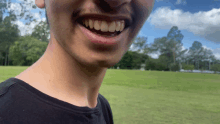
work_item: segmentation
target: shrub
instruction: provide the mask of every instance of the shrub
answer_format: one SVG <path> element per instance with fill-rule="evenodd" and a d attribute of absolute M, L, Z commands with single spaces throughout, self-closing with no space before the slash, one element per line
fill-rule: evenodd
<path fill-rule="evenodd" d="M 215 72 L 216 73 L 218 71 L 220 71 L 220 64 L 216 64 L 211 66 L 211 70 Z"/>
<path fill-rule="evenodd" d="M 192 70 L 190 71 L 194 70 L 194 65 L 184 65 L 183 69 L 186 70 Z"/>
<path fill-rule="evenodd" d="M 174 64 L 175 63 L 171 63 L 169 66 L 170 70 L 173 71 L 180 71 L 180 67 L 178 63 Z"/>

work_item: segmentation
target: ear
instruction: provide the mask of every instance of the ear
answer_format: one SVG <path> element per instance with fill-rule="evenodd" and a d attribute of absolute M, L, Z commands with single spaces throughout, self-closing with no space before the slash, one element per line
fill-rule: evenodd
<path fill-rule="evenodd" d="M 35 4 L 36 4 L 38 8 L 45 8 L 45 0 L 35 0 Z"/>

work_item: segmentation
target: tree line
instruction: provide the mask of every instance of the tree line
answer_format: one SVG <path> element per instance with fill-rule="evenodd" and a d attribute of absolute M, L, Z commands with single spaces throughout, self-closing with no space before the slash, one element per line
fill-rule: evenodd
<path fill-rule="evenodd" d="M 184 36 L 178 28 L 177 26 L 173 26 L 169 31 L 166 36 L 159 38 L 155 38 L 153 43 L 149 44 L 147 44 L 147 37 L 139 37 L 135 38 L 135 40 L 133 44 L 137 51 L 133 51 L 129 50 L 128 51 L 123 57 L 120 62 L 116 64 L 113 68 L 128 69 L 138 69 L 142 66 L 140 65 L 145 65 L 145 70 L 172 71 L 179 71 L 180 69 L 189 70 L 201 70 L 201 71 L 205 70 L 220 71 L 220 60 L 218 59 L 214 56 L 212 51 L 203 47 L 201 42 L 197 41 L 193 42 L 191 47 L 188 49 L 183 50 L 182 48 L 183 46 L 182 41 Z M 156 53 L 158 52 L 160 53 L 159 58 L 155 59 L 149 56 L 149 54 Z"/>
<path fill-rule="evenodd" d="M 110 68 L 131 69 L 140 69 L 144 65 L 146 70 L 173 71 L 179 71 L 181 68 L 187 70 L 207 70 L 220 71 L 220 61 L 213 55 L 212 51 L 203 47 L 199 41 L 194 41 L 189 49 L 182 50 L 182 41 L 184 37 L 180 30 L 179 30 L 177 26 L 173 26 L 169 31 L 165 37 L 155 38 L 153 43 L 148 44 L 147 37 L 138 37 L 134 38 L 132 46 L 134 47 L 128 50 L 122 58 L 119 63 Z M 12 2 L 4 0 L 0 5 L 0 66 L 30 66 L 40 58 L 44 53 L 49 42 L 49 27 L 46 21 L 42 21 L 37 24 L 34 28 L 32 33 L 21 36 L 20 32 L 22 32 L 18 29 L 18 25 L 11 23 L 24 17 L 26 20 L 30 20 L 25 24 L 30 26 L 30 22 L 36 21 L 30 13 L 25 9 L 24 5 L 28 5 L 26 0 L 26 4 L 21 3 L 22 11 L 20 15 L 16 15 L 14 11 L 8 9 L 8 5 Z M 159 58 L 155 59 L 148 55 L 153 54 L 158 52 L 160 53 Z M 6 11 L 9 14 L 3 18 L 3 15 Z M 36 5 L 31 7 L 36 8 Z"/>

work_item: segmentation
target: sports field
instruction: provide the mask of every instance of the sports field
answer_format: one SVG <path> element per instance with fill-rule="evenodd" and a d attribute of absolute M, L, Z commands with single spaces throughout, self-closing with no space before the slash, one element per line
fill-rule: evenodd
<path fill-rule="evenodd" d="M 108 100 L 112 108 L 114 120 L 115 124 L 220 124 L 220 74 L 201 74 L 191 73 L 169 72 L 148 71 L 130 70 L 113 70 L 109 69 L 107 72 L 100 90 L 100 93 L 105 96 Z M 20 73 L 28 67 L 4 67 L 0 66 L 0 82 L 1 82 Z"/>

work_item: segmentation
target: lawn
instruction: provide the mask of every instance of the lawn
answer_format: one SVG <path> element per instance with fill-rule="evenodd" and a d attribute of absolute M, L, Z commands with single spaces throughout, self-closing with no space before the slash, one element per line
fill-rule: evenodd
<path fill-rule="evenodd" d="M 113 116 L 115 124 L 220 124 L 220 74 L 204 74 L 190 73 L 168 72 L 149 71 L 129 70 L 113 70 L 109 69 L 107 72 L 102 85 L 100 89 L 100 93 L 105 96 L 108 100 L 111 106 L 113 112 Z M 4 67 L 0 66 L 0 82 L 1 82 L 20 73 L 28 67 Z"/>

